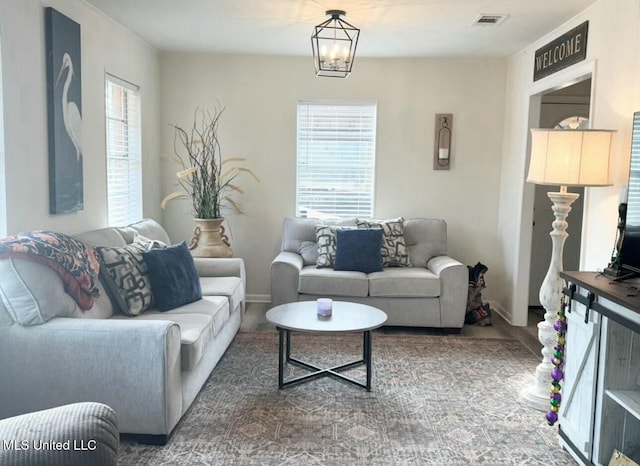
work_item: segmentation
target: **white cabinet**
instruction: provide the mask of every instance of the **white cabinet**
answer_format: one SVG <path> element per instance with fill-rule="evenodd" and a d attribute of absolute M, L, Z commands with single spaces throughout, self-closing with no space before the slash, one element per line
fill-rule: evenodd
<path fill-rule="evenodd" d="M 614 283 L 609 277 L 589 272 L 566 272 L 561 275 L 572 285 L 565 293 L 571 295 L 571 312 L 567 314 L 567 326 L 565 356 L 565 379 L 563 385 L 559 432 L 561 445 L 569 451 L 579 463 L 587 465 L 607 465 L 615 448 L 640 464 L 640 293 L 640 283 Z"/>
<path fill-rule="evenodd" d="M 596 387 L 598 364 L 598 354 L 600 330 L 600 314 L 589 311 L 586 305 L 574 299 L 571 304 L 570 311 L 566 313 L 567 325 L 564 368 L 565 376 L 562 392 L 562 402 L 559 414 L 561 427 L 564 435 L 570 438 L 573 444 L 584 459 L 591 461 L 593 449 L 594 413 L 596 401 Z M 587 293 L 583 288 L 576 291 L 586 297 Z"/>
<path fill-rule="evenodd" d="M 604 395 L 597 399 L 596 414 L 596 421 L 601 427 L 595 439 L 594 457 L 604 460 L 615 447 L 640 464 L 640 335 L 626 325 L 610 317 L 604 319 L 601 331 L 601 351 L 599 365 L 598 391 Z M 629 311 L 614 303 L 603 300 L 605 305 L 616 312 L 616 315 L 623 315 Z"/>

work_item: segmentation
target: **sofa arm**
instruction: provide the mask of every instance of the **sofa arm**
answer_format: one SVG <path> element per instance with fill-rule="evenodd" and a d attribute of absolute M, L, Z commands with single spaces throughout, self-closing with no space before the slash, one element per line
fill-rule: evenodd
<path fill-rule="evenodd" d="M 0 421 L 0 439 L 3 443 L 0 449 L 0 465 L 50 465 L 83 466 L 89 464 L 93 466 L 117 466 L 117 457 L 120 444 L 118 426 L 115 412 L 107 405 L 96 403 L 76 403 L 13 417 Z M 47 448 L 49 445 L 61 445 L 61 449 Z"/>
<path fill-rule="evenodd" d="M 245 269 L 244 260 L 241 258 L 209 258 L 195 257 L 194 262 L 199 276 L 204 277 L 219 277 L 234 276 L 242 278 L 245 282 Z"/>
<path fill-rule="evenodd" d="M 298 298 L 299 275 L 303 265 L 303 259 L 299 254 L 283 251 L 271 262 L 271 304 L 274 306 L 291 302 L 296 302 Z"/>
<path fill-rule="evenodd" d="M 180 365 L 180 331 L 177 324 L 167 321 L 65 318 L 56 318 L 44 324 L 26 327 L 16 325 L 0 330 L 0 371 L 3 381 L 0 385 L 0 418 L 76 402 L 93 401 L 106 404 L 116 411 L 121 432 L 160 435 L 168 434 L 182 414 L 181 372 Z"/>
<path fill-rule="evenodd" d="M 448 256 L 437 256 L 427 261 L 427 268 L 435 274 L 440 277 L 441 285 L 440 302 L 441 326 L 445 328 L 462 328 L 464 324 L 468 287 L 468 269 L 465 265 L 454 259 Z"/>

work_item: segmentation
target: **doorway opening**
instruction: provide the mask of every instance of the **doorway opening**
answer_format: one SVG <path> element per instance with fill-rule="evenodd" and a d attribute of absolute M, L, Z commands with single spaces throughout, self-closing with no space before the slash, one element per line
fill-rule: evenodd
<path fill-rule="evenodd" d="M 585 79 L 559 89 L 551 89 L 540 94 L 540 103 L 538 127 L 548 129 L 581 129 L 589 127 L 592 79 L 588 75 Z M 546 193 L 555 190 L 551 186 L 535 185 L 533 212 L 528 309 L 538 321 L 543 317 L 544 311 L 539 299 L 538 294 L 550 263 L 552 250 L 550 234 L 554 218 L 550 201 Z M 584 199 L 584 187 L 576 187 L 570 189 L 581 196 L 575 201 L 568 219 L 569 226 L 568 231 L 569 235 L 564 244 L 563 264 L 565 270 L 579 270 Z"/>

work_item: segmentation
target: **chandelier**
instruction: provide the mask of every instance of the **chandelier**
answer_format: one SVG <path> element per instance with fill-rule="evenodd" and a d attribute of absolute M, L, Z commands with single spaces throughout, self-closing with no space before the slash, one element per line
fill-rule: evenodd
<path fill-rule="evenodd" d="M 326 10 L 328 19 L 315 27 L 314 32 L 311 37 L 316 76 L 345 78 L 350 74 L 354 59 L 360 30 L 344 20 L 347 12 L 340 10 Z"/>

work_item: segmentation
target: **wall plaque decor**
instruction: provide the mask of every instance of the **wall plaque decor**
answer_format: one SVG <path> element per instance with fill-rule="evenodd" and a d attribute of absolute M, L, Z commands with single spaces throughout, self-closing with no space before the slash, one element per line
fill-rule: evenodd
<path fill-rule="evenodd" d="M 542 47 L 536 50 L 534 58 L 534 75 L 533 80 L 536 81 L 578 62 L 586 59 L 587 46 L 588 21 L 585 22 L 576 27 Z"/>
<path fill-rule="evenodd" d="M 433 170 L 449 170 L 451 165 L 452 147 L 452 143 L 453 115 L 448 113 L 446 114 L 436 114 L 435 119 L 434 148 L 434 153 Z"/>
<path fill-rule="evenodd" d="M 45 7 L 46 71 L 47 95 L 49 170 L 49 195 L 50 213 L 55 214 L 73 212 L 83 209 L 83 166 L 81 100 L 81 33 L 79 24 L 50 7 Z"/>

